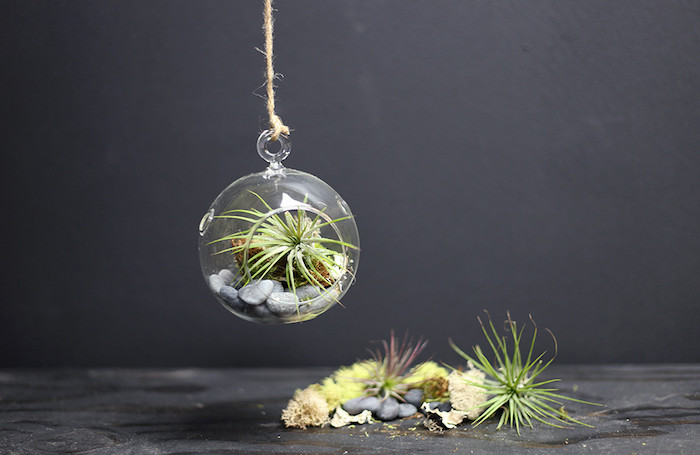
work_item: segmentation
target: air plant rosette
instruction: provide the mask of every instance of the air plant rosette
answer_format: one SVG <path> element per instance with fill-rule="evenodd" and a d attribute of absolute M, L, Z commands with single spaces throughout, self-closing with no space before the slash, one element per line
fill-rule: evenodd
<path fill-rule="evenodd" d="M 518 434 L 523 426 L 533 427 L 533 423 L 537 422 L 557 428 L 570 428 L 572 424 L 592 426 L 573 417 L 564 411 L 564 401 L 581 403 L 589 405 L 600 406 L 600 404 L 585 401 L 565 396 L 551 386 L 560 379 L 543 380 L 540 376 L 553 362 L 557 353 L 557 342 L 552 332 L 546 329 L 550 335 L 554 344 L 554 354 L 546 360 L 546 352 L 535 355 L 535 346 L 538 330 L 534 320 L 530 317 L 533 327 L 532 335 L 528 343 L 523 337 L 526 325 L 519 328 L 508 312 L 506 320 L 506 335 L 499 334 L 487 312 L 488 325 L 478 318 L 483 333 L 492 352 L 491 361 L 478 344 L 473 347 L 474 355 L 469 355 L 463 351 L 450 340 L 451 347 L 468 362 L 469 370 L 459 381 L 464 386 L 481 392 L 484 400 L 477 405 L 472 406 L 471 410 L 478 410 L 477 415 L 473 417 L 473 425 L 477 426 L 492 418 L 498 417 L 497 430 L 506 425 L 515 428 Z M 521 347 L 527 349 L 526 354 L 521 351 Z"/>
<path fill-rule="evenodd" d="M 264 323 L 294 323 L 314 318 L 338 303 L 354 280 L 359 259 L 359 238 L 354 218 L 347 204 L 326 184 L 312 175 L 291 169 L 284 169 L 277 173 L 264 172 L 247 176 L 235 182 L 220 195 L 204 217 L 200 226 L 200 258 L 203 273 L 211 290 L 223 306 L 243 319 Z"/>

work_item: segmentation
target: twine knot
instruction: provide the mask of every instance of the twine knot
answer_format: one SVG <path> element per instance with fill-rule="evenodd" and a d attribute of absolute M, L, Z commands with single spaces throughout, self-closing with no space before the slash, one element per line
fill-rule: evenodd
<path fill-rule="evenodd" d="M 267 86 L 267 108 L 269 116 L 269 120 L 270 128 L 272 132 L 270 140 L 275 141 L 279 138 L 280 134 L 288 135 L 290 131 L 289 127 L 283 123 L 281 119 L 275 112 L 275 103 L 274 84 L 275 74 L 273 66 L 273 37 L 272 0 L 265 0 L 264 15 L 265 47 L 266 64 Z"/>

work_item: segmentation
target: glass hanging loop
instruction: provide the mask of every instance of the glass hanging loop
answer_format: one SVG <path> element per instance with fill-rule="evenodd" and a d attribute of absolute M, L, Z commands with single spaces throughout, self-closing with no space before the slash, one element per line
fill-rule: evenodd
<path fill-rule="evenodd" d="M 268 146 L 270 143 L 273 132 L 270 130 L 265 130 L 260 135 L 257 141 L 257 149 L 259 156 L 269 163 L 268 171 L 279 171 L 284 167 L 281 163 L 291 153 L 291 143 L 287 135 L 280 134 L 276 142 L 278 142 L 280 147 L 278 151 L 274 153 L 268 150 Z"/>

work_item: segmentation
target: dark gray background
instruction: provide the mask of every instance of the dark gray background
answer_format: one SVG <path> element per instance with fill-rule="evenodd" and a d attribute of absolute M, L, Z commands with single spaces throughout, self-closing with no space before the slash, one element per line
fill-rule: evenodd
<path fill-rule="evenodd" d="M 508 309 L 520 320 L 530 313 L 558 336 L 560 362 L 697 362 L 700 282 L 700 4 L 696 1 L 650 1 L 278 0 L 275 68 L 285 76 L 278 88 L 278 112 L 293 129 L 294 150 L 285 165 L 316 174 L 346 198 L 356 215 L 363 247 L 357 283 L 339 306 L 313 321 L 289 326 L 258 326 L 229 315 L 210 295 L 200 274 L 197 252 L 197 223 L 216 195 L 234 179 L 265 167 L 255 152 L 255 140 L 265 125 L 264 101 L 253 94 L 263 81 L 262 1 L 47 1 L 0 1 L 0 36 L 2 99 L 2 259 L 0 366 L 275 365 L 338 365 L 364 356 L 369 340 L 385 338 L 391 328 L 430 338 L 430 354 L 449 363 L 456 361 L 446 342 L 449 336 L 465 349 L 482 340 L 475 317 L 486 308 L 500 321 Z"/>

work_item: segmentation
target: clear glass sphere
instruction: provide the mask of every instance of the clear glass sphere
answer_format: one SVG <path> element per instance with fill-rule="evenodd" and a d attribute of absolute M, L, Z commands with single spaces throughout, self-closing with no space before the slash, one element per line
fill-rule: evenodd
<path fill-rule="evenodd" d="M 359 236 L 355 221 L 348 205 L 329 185 L 313 175 L 282 166 L 272 153 L 271 165 L 267 170 L 240 178 L 225 189 L 215 200 L 200 222 L 199 254 L 202 271 L 208 286 L 219 302 L 232 313 L 246 320 L 263 323 L 292 323 L 312 319 L 339 302 L 354 280 L 359 262 Z"/>

